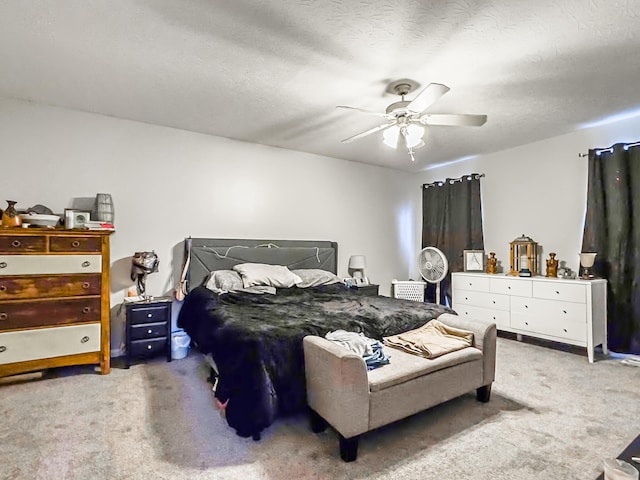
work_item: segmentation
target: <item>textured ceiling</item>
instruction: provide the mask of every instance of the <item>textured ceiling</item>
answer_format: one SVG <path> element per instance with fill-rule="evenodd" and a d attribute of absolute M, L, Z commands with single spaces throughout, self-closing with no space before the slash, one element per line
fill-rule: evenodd
<path fill-rule="evenodd" d="M 633 0 L 424 0 L 420 1 L 344 0 L 5 0 L 0 3 L 0 96 L 37 102 L 307 152 L 412 171 L 468 156 L 491 152 L 570 132 L 585 124 L 640 108 L 640 2 Z M 334 108 L 338 105 L 349 105 L 382 112 L 399 97 L 384 93 L 389 81 L 407 77 L 423 84 L 444 83 L 452 89 L 429 108 L 428 113 L 487 113 L 488 121 L 482 128 L 429 126 L 425 147 L 417 151 L 414 163 L 403 150 L 393 151 L 382 144 L 380 133 L 343 145 L 340 140 L 381 123 L 378 117 Z"/>

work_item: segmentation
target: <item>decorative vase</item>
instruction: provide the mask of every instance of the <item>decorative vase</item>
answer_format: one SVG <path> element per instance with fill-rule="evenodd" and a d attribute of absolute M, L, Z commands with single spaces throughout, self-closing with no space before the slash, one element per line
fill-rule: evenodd
<path fill-rule="evenodd" d="M 1 225 L 4 227 L 18 227 L 22 225 L 22 219 L 17 213 L 14 206 L 17 202 L 16 201 L 6 200 L 9 206 L 3 211 L 2 216 Z"/>
<path fill-rule="evenodd" d="M 112 198 L 110 194 L 104 193 L 98 193 L 95 199 L 94 206 L 92 214 L 91 219 L 113 224 L 114 220 L 114 208 Z"/>

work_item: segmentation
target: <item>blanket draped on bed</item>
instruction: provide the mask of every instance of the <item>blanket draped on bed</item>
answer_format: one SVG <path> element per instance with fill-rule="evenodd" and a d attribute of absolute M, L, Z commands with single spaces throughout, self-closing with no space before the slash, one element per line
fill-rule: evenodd
<path fill-rule="evenodd" d="M 340 284 L 322 287 L 279 289 L 276 295 L 262 295 L 246 293 L 230 293 L 218 295 L 203 287 L 198 287 L 191 291 L 185 300 L 178 318 L 178 326 L 185 329 L 201 352 L 211 354 L 218 368 L 220 376 L 215 396 L 223 403 L 227 401 L 226 416 L 229 425 L 244 437 L 258 434 L 272 423 L 276 416 L 304 411 L 306 401 L 302 339 L 307 335 L 325 336 L 328 332 L 339 329 L 358 332 L 377 340 L 419 327 L 443 313 L 455 313 L 445 306 L 377 296 L 362 296 Z"/>

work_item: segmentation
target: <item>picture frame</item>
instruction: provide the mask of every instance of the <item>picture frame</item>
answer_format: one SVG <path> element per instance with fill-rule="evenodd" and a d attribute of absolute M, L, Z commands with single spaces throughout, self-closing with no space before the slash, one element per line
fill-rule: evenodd
<path fill-rule="evenodd" d="M 485 268 L 485 254 L 484 250 L 463 250 L 463 268 L 465 272 L 484 272 Z"/>
<path fill-rule="evenodd" d="M 90 221 L 90 212 L 82 210 L 72 209 L 64 209 L 64 224 L 66 229 L 76 229 L 85 228 L 86 222 Z"/>

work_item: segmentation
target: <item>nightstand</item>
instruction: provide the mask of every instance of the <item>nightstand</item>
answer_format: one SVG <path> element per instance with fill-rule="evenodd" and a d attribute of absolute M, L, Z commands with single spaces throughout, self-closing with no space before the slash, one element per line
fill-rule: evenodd
<path fill-rule="evenodd" d="M 379 285 L 375 284 L 368 284 L 370 285 L 355 286 L 351 288 L 356 294 L 364 296 L 377 296 L 379 293 Z"/>
<path fill-rule="evenodd" d="M 172 302 L 170 298 L 161 297 L 146 301 L 126 303 L 126 369 L 130 366 L 133 358 L 151 358 L 162 354 L 166 355 L 167 362 L 171 362 L 171 308 Z"/>

